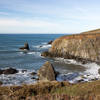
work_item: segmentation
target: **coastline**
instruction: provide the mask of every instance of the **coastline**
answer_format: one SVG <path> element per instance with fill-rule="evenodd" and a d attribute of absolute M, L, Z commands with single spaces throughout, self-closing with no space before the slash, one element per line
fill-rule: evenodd
<path fill-rule="evenodd" d="M 87 58 L 88 56 L 84 56 L 85 54 L 83 53 L 83 58 L 75 55 L 70 54 L 70 51 L 75 52 L 78 50 L 74 50 L 73 47 L 76 46 L 77 48 L 77 45 L 76 44 L 80 42 L 80 47 L 83 43 L 83 41 L 85 44 L 90 43 L 96 43 L 96 40 L 98 41 L 97 43 L 99 43 L 99 38 L 98 40 L 97 36 L 100 36 L 99 32 L 98 34 L 94 34 L 90 35 L 88 34 L 82 35 L 77 35 L 65 36 L 58 38 L 54 41 L 53 40 L 52 47 L 49 43 L 49 47 L 51 47 L 48 51 L 42 53 L 41 55 L 44 57 L 49 57 L 55 59 L 56 63 L 57 61 L 60 62 L 70 64 L 76 64 L 77 66 L 80 65 L 86 67 L 87 69 L 88 70 L 84 71 L 84 74 L 70 73 L 66 74 L 59 74 L 59 72 L 58 71 L 58 76 L 60 75 L 61 79 L 64 79 L 62 80 L 57 80 L 57 76 L 55 81 L 55 79 L 52 80 L 54 81 L 46 81 L 44 80 L 46 77 L 45 76 L 47 73 L 47 75 L 51 72 L 46 71 L 46 69 L 44 73 L 43 72 L 44 76 L 44 78 L 43 80 L 39 80 L 36 83 L 28 85 L 29 84 L 24 84 L 17 86 L 18 85 L 8 86 L 0 86 L 0 100 L 39 100 L 45 100 L 45 98 L 47 98 L 46 100 L 66 100 L 65 98 L 69 98 L 67 100 L 99 100 L 98 97 L 99 99 L 100 85 L 99 87 L 100 81 L 100 76 L 99 69 L 100 69 L 98 64 L 97 63 L 96 57 L 99 59 L 95 54 L 94 59 L 96 60 L 92 60 L 92 58 L 92 56 L 89 56 L 91 59 Z M 69 49 L 68 49 L 64 47 L 66 46 L 62 44 L 65 42 L 66 44 L 66 41 L 69 42 L 68 47 L 69 45 Z M 63 55 L 61 49 L 64 48 L 65 50 Z M 92 47 L 98 46 L 98 44 L 94 44 Z M 81 53 L 81 49 L 79 49 L 78 52 Z M 83 50 L 87 51 L 88 47 Z M 70 44 L 73 40 L 74 38 L 74 41 L 72 44 Z M 90 39 L 93 39 L 93 42 L 88 42 L 92 40 Z M 80 40 L 80 37 L 81 36 L 82 36 L 82 40 Z M 86 37 L 87 41 L 84 42 L 85 39 Z M 93 48 L 88 48 L 91 50 L 93 50 Z M 67 53 L 68 51 L 69 50 L 69 53 Z M 86 46 L 88 45 L 83 45 Z M 79 40 L 77 40 L 78 38 Z M 60 43 L 59 41 L 60 39 Z M 41 47 L 40 45 L 39 47 Z M 86 59 L 84 58 L 86 57 Z M 41 97 L 42 95 L 42 99 Z M 29 55 L 29 52 L 28 53 Z M 34 78 L 34 75 L 33 76 Z M 55 75 L 54 76 L 55 78 Z M 49 97 L 51 98 L 48 98 Z M 64 99 L 61 99 L 62 98 Z"/>

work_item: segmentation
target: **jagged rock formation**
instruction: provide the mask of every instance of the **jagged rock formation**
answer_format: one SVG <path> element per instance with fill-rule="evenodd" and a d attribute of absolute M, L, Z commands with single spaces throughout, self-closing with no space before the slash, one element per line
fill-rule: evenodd
<path fill-rule="evenodd" d="M 70 58 L 72 59 L 76 59 L 80 60 L 83 59 L 93 61 L 100 62 L 100 29 L 92 31 L 82 33 L 82 34 L 69 35 L 60 37 L 61 38 L 57 38 L 52 44 L 52 47 L 47 51 L 49 52 L 45 52 L 40 55 L 47 57 L 45 56 L 54 57 L 62 57 L 70 59 Z"/>
<path fill-rule="evenodd" d="M 18 49 L 23 50 L 29 50 L 29 46 L 27 42 L 26 44 L 25 42 L 24 47 L 21 47 Z"/>
<path fill-rule="evenodd" d="M 39 80 L 46 81 L 54 81 L 56 76 L 55 71 L 52 64 L 51 63 L 47 61 L 38 71 L 37 73 L 39 77 Z"/>

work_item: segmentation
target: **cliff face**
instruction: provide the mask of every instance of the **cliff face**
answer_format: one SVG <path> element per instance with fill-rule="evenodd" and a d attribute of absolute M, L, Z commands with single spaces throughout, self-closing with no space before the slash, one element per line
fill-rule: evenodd
<path fill-rule="evenodd" d="M 88 60 L 95 61 L 99 62 L 100 60 L 100 33 L 95 33 L 96 29 L 95 32 L 94 30 L 92 34 L 88 34 L 90 33 L 88 32 L 84 32 L 83 34 L 79 34 L 73 35 L 65 36 L 58 38 L 52 43 L 52 47 L 49 50 L 47 56 L 50 55 L 48 56 L 57 57 L 61 57 L 74 59 L 78 58 L 82 59 L 80 58 Z M 89 32 L 91 33 L 91 31 Z"/>

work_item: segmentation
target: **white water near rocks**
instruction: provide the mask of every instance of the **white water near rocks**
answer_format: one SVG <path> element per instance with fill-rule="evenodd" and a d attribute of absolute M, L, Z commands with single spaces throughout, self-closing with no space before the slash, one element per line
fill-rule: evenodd
<path fill-rule="evenodd" d="M 82 82 L 80 81 L 84 82 L 96 80 L 99 80 L 100 78 L 100 74 L 98 72 L 99 68 L 100 70 L 100 65 L 99 65 L 95 63 L 91 63 L 83 64 L 72 59 L 71 60 L 62 58 L 55 58 L 55 62 L 60 62 L 70 64 L 80 65 L 85 67 L 87 69 L 85 71 L 78 73 L 77 72 L 71 73 L 70 72 L 66 74 L 62 74 L 57 77 L 58 82 L 59 81 L 61 81 L 65 80 L 71 82 L 69 83 L 73 83 Z"/>
<path fill-rule="evenodd" d="M 48 50 L 51 46 L 48 42 L 55 39 L 56 38 L 62 36 L 60 35 L 49 35 L 51 36 L 45 35 L 0 35 L 0 69 L 4 69 L 10 67 L 12 67 L 18 70 L 19 70 L 19 72 L 15 74 L 11 75 L 3 75 L 5 74 L 0 75 L 0 81 L 4 82 L 3 83 L 3 85 L 16 85 L 27 84 L 31 84 L 36 82 L 36 79 L 34 78 L 38 78 L 35 74 L 34 76 L 29 73 L 33 72 L 37 72 L 37 70 L 45 63 L 43 62 L 49 61 L 53 64 L 56 71 L 60 72 L 61 73 L 57 76 L 57 80 L 60 81 L 68 81 L 72 83 L 76 83 L 81 81 L 82 82 L 86 81 L 90 81 L 98 79 L 100 79 L 100 75 L 98 74 L 98 70 L 100 67 L 100 66 L 95 63 L 81 64 L 80 62 L 76 62 L 76 61 L 72 59 L 68 59 L 58 58 L 53 59 L 41 57 L 41 52 Z M 18 48 L 23 46 L 26 41 L 28 42 L 30 47 L 30 51 L 26 52 L 20 51 Z M 22 70 L 28 70 L 23 72 Z"/>
<path fill-rule="evenodd" d="M 33 69 L 31 70 L 24 69 L 25 70 L 27 70 L 23 72 L 23 69 L 19 69 L 18 70 L 19 72 L 15 74 L 5 75 L 4 74 L 0 75 L 0 81 L 2 81 L 4 86 L 8 86 L 9 85 L 10 86 L 15 85 L 28 84 L 32 84 L 37 82 L 37 80 L 35 80 L 39 77 L 37 75 L 33 75 L 35 76 L 31 75 L 32 72 L 36 72 L 37 71 Z M 17 52 L 21 55 L 34 55 L 36 57 L 41 57 L 42 59 L 41 54 L 40 52 L 30 51 L 19 51 L 21 52 Z M 47 49 L 51 47 L 51 45 L 46 43 L 42 43 L 42 45 L 34 46 L 35 47 L 39 49 L 44 49 L 42 48 Z"/>

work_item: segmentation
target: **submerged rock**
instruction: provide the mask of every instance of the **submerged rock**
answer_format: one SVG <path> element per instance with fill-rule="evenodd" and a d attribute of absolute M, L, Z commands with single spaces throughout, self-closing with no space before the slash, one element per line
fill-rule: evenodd
<path fill-rule="evenodd" d="M 0 75 L 3 74 L 14 74 L 18 73 L 18 70 L 17 70 L 13 68 L 7 68 L 9 69 L 1 70 L 0 68 Z"/>
<path fill-rule="evenodd" d="M 54 81 L 56 77 L 55 71 L 52 64 L 51 63 L 47 61 L 38 71 L 37 74 L 38 74 L 39 80 L 48 81 Z"/>
<path fill-rule="evenodd" d="M 22 72 L 23 73 L 27 72 L 27 70 L 25 69 L 23 69 Z"/>
<path fill-rule="evenodd" d="M 52 55 L 47 51 L 44 52 L 43 53 L 42 51 L 41 56 L 48 57 L 52 57 Z"/>
<path fill-rule="evenodd" d="M 29 46 L 27 42 L 26 44 L 25 42 L 24 47 L 19 48 L 19 49 L 24 50 L 29 50 Z"/>
<path fill-rule="evenodd" d="M 36 75 L 38 73 L 34 72 L 29 73 L 32 75 Z"/>

